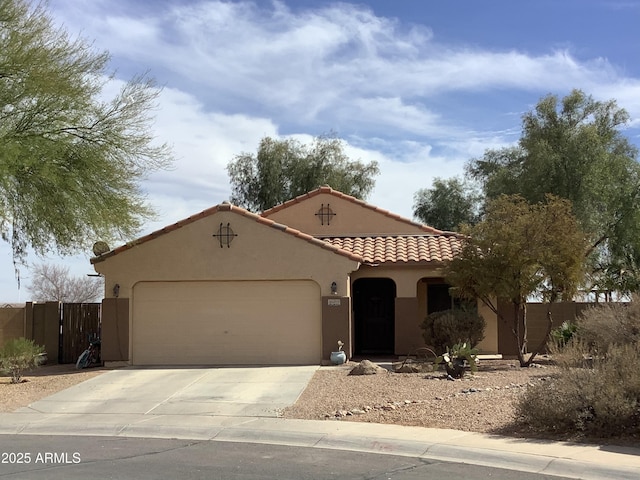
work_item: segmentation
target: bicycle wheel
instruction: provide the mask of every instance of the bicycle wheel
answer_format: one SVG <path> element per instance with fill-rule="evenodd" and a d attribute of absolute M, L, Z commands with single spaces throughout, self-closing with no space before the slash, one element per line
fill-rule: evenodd
<path fill-rule="evenodd" d="M 89 349 L 86 349 L 80 356 L 77 361 L 76 366 L 77 369 L 81 369 L 86 368 L 89 362 L 90 353 Z"/>
<path fill-rule="evenodd" d="M 99 358 L 98 351 L 94 348 L 92 348 L 87 362 L 87 366 L 93 366 L 98 364 L 99 362 Z"/>

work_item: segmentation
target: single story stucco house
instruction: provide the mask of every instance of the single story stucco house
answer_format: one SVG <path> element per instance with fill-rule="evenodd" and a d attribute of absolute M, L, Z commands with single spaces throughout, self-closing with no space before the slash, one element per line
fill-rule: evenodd
<path fill-rule="evenodd" d="M 340 339 L 348 356 L 407 355 L 424 345 L 420 324 L 428 313 L 448 308 L 453 304 L 441 272 L 442 265 L 460 249 L 460 236 L 422 225 L 324 186 L 257 215 L 225 202 L 91 259 L 96 271 L 105 277 L 102 323 L 103 359 L 107 362 L 125 361 L 133 365 L 316 364 L 327 360 Z M 486 336 L 479 347 L 484 354 L 498 352 L 496 316 L 480 308 L 487 322 Z"/>

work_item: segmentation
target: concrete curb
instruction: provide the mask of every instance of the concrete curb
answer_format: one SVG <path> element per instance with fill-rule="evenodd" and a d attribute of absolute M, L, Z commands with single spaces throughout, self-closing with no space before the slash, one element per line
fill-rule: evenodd
<path fill-rule="evenodd" d="M 36 412 L 0 414 L 0 434 L 101 436 L 184 439 L 189 440 L 258 443 L 343 450 L 404 456 L 487 466 L 534 473 L 585 479 L 637 479 L 640 475 L 640 449 L 509 438 L 461 431 L 339 421 L 316 421 L 275 418 L 203 416 L 92 414 L 41 414 Z"/>

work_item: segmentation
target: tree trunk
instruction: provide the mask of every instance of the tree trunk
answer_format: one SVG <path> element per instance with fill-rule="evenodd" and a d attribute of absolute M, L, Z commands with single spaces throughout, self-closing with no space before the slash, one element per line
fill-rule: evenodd
<path fill-rule="evenodd" d="M 533 361 L 536 356 L 545 346 L 547 342 L 551 332 L 553 325 L 552 313 L 551 313 L 550 308 L 547 313 L 547 317 L 548 321 L 546 334 L 540 344 L 532 351 L 530 356 L 524 365 L 520 365 L 528 367 Z"/>
<path fill-rule="evenodd" d="M 523 308 L 523 302 L 513 302 L 514 308 L 514 328 L 511 330 L 514 334 L 517 347 L 517 353 L 520 366 L 524 366 L 525 362 L 524 356 L 526 348 L 526 307 Z M 523 334 L 521 337 L 521 321 L 524 328 Z"/>
<path fill-rule="evenodd" d="M 528 341 L 527 315 L 527 305 L 525 299 L 521 305 L 521 313 L 522 331 L 523 329 L 522 338 L 522 344 L 521 348 L 523 355 L 527 353 Z"/>

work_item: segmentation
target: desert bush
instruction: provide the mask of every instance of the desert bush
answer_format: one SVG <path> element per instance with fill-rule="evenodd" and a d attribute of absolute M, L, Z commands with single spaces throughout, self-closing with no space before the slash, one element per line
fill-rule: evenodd
<path fill-rule="evenodd" d="M 421 326 L 425 343 L 435 348 L 439 354 L 445 353 L 447 347 L 467 342 L 473 349 L 484 337 L 484 332 L 486 325 L 484 318 L 473 309 L 459 308 L 452 309 L 433 313 L 427 316 Z"/>
<path fill-rule="evenodd" d="M 574 336 L 565 344 L 551 340 L 548 343 L 547 349 L 551 357 L 554 364 L 564 368 L 576 368 L 580 367 L 589 368 L 593 366 L 593 356 L 590 351 L 590 347 L 588 343 L 582 340 L 578 336 Z"/>
<path fill-rule="evenodd" d="M 590 345 L 594 353 L 606 354 L 612 345 L 618 345 L 640 343 L 640 299 L 636 298 L 630 304 L 609 303 L 588 309 L 578 318 L 578 325 L 576 333 L 580 339 Z"/>
<path fill-rule="evenodd" d="M 516 416 L 518 421 L 537 431 L 573 433 L 603 437 L 640 433 L 640 376 L 637 369 L 640 364 L 640 343 L 628 343 L 623 345 L 610 345 L 606 356 L 589 357 L 593 365 L 589 368 L 575 368 L 565 364 L 556 378 L 529 387 L 516 403 Z M 588 355 L 585 344 L 575 344 L 569 347 L 577 352 L 582 348 L 582 355 Z"/>
<path fill-rule="evenodd" d="M 554 329 L 550 333 L 550 341 L 554 342 L 556 345 L 561 347 L 567 344 L 573 337 L 577 330 L 577 324 L 569 321 L 564 321 L 561 326 Z"/>
<path fill-rule="evenodd" d="M 9 340 L 0 351 L 0 369 L 11 376 L 11 383 L 20 383 L 23 373 L 39 366 L 42 361 L 41 355 L 44 351 L 43 347 L 36 344 L 33 340 L 23 338 Z"/>

